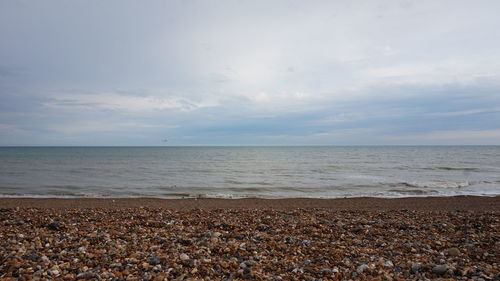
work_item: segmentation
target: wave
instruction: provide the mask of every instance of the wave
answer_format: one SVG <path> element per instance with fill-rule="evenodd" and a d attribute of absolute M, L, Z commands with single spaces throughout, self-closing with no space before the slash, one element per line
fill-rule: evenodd
<path fill-rule="evenodd" d="M 460 182 L 451 182 L 441 181 L 437 181 L 435 182 L 402 182 L 401 184 L 408 187 L 427 188 L 459 188 L 466 187 L 471 185 L 470 182 L 466 181 Z"/>
<path fill-rule="evenodd" d="M 378 182 L 366 184 L 357 184 L 347 183 L 336 185 L 314 186 L 291 186 L 193 186 L 162 186 L 122 187 L 62 185 L 56 186 L 44 186 L 40 188 L 18 187 L 0 187 L 0 197 L 28 197 L 51 198 L 234 198 L 332 198 L 355 197 L 375 197 L 386 198 L 419 196 L 423 197 L 440 196 L 472 195 L 479 196 L 495 196 L 500 195 L 498 191 L 498 181 L 477 181 L 472 182 L 466 181 L 403 181 L 401 182 Z"/>
<path fill-rule="evenodd" d="M 425 195 L 437 195 L 439 192 L 435 190 L 431 190 L 413 189 L 390 189 L 392 190 L 388 190 L 388 192 L 400 194 L 405 195 L 416 195 L 420 196 Z"/>
<path fill-rule="evenodd" d="M 273 184 L 274 183 L 264 182 L 247 182 L 235 180 L 225 180 L 225 183 L 237 185 L 251 185 L 268 186 L 272 186 Z"/>
<path fill-rule="evenodd" d="M 455 171 L 463 171 L 470 172 L 478 171 L 482 170 L 478 168 L 466 167 L 452 167 L 440 166 L 440 167 L 422 168 L 424 170 L 438 170 Z"/>
<path fill-rule="evenodd" d="M 50 198 L 73 199 L 85 198 L 94 199 L 127 199 L 142 198 L 165 199 L 243 199 L 247 198 L 266 199 L 277 199 L 300 198 L 326 199 L 349 198 L 358 198 L 362 197 L 375 198 L 395 198 L 418 197 L 443 197 L 466 196 L 495 197 L 500 195 L 497 193 L 451 193 L 445 194 L 434 191 L 426 192 L 419 190 L 405 191 L 407 190 L 390 190 L 390 192 L 385 192 L 370 194 L 347 194 L 335 196 L 323 195 L 307 196 L 281 196 L 269 194 L 267 195 L 255 195 L 237 194 L 221 193 L 209 194 L 187 193 L 176 193 L 161 195 L 154 195 L 149 194 L 139 195 L 102 195 L 104 194 L 94 195 L 89 194 L 85 195 L 62 195 L 40 194 L 0 194 L 0 198 Z"/>

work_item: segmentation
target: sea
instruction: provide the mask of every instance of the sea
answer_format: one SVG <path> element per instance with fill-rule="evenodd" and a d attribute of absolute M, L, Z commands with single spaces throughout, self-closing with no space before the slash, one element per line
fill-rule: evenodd
<path fill-rule="evenodd" d="M 500 146 L 337 146 L 229 147 L 216 146 L 208 147 L 164 147 L 0 147 L 0 197 L 67 198 L 333 198 L 356 197 L 382 197 L 387 198 L 471 195 L 478 196 L 500 196 Z"/>

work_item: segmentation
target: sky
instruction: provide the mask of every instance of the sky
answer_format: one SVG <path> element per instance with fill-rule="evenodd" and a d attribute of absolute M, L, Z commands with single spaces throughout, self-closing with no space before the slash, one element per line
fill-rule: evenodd
<path fill-rule="evenodd" d="M 130 1 L 124 0 L 46 1 L 0 0 L 0 145 L 328 145 L 425 145 L 500 144 L 500 1 L 274 1 L 195 1 Z"/>

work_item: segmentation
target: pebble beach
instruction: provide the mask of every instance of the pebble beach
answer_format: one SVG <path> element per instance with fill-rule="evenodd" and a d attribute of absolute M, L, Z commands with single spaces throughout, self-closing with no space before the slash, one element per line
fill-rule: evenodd
<path fill-rule="evenodd" d="M 385 199 L 363 198 L 322 200 L 304 199 L 263 200 L 259 199 L 226 200 L 222 199 L 180 199 L 170 200 L 146 199 L 0 199 L 0 280 L 317 280 L 500 280 L 500 197 L 453 197 L 449 198 L 419 198 Z"/>

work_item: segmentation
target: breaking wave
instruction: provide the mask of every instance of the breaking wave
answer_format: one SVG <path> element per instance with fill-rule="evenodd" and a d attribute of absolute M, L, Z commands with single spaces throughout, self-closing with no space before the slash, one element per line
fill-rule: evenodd
<path fill-rule="evenodd" d="M 471 185 L 468 181 L 458 182 L 447 182 L 445 181 L 441 182 L 437 181 L 435 182 L 404 182 L 401 184 L 408 187 L 427 188 L 459 188 L 466 187 Z"/>

